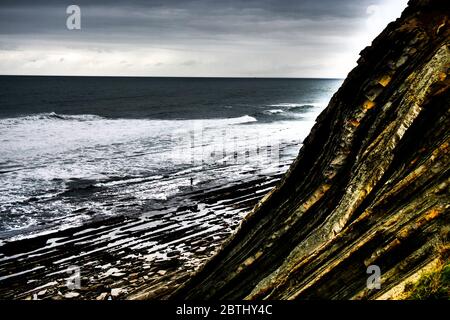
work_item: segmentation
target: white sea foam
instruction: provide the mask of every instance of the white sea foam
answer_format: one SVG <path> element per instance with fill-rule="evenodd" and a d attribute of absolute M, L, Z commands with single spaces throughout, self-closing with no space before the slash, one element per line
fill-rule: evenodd
<path fill-rule="evenodd" d="M 285 111 L 281 109 L 270 109 L 268 110 L 263 111 L 268 114 L 277 114 L 282 113 Z"/>
<path fill-rule="evenodd" d="M 118 199 L 133 196 L 135 205 L 140 205 L 150 200 L 164 200 L 176 195 L 181 189 L 205 181 L 221 180 L 225 181 L 238 180 L 245 177 L 244 172 L 267 166 L 274 161 L 263 152 L 257 153 L 256 147 L 277 146 L 284 141 L 299 141 L 306 136 L 313 122 L 283 121 L 264 123 L 248 115 L 225 119 L 169 120 L 141 119 L 109 119 L 87 114 L 70 116 L 49 113 L 30 116 L 5 119 L 0 119 L 0 171 L 4 172 L 0 177 L 0 212 L 8 212 L 2 227 L 11 230 L 19 230 L 30 227 L 37 223 L 57 223 L 61 226 L 79 224 L 91 217 L 86 212 L 70 213 L 80 208 L 106 215 L 118 214 L 101 197 L 83 198 L 67 201 L 65 197 L 71 197 L 70 193 L 61 197 L 63 191 L 78 192 L 84 188 L 91 188 L 105 199 Z M 195 181 L 189 180 L 195 172 Z"/>
<path fill-rule="evenodd" d="M 309 106 L 318 107 L 322 105 L 321 103 L 279 103 L 277 104 L 272 104 L 267 106 L 272 107 L 281 107 L 289 109 L 289 108 L 293 108 L 305 106 Z"/>
<path fill-rule="evenodd" d="M 38 155 L 48 153 L 59 153 L 82 148 L 92 148 L 142 139 L 154 139 L 174 133 L 185 136 L 189 132 L 199 127 L 208 128 L 218 128 L 230 125 L 250 123 L 258 121 L 253 117 L 246 115 L 239 118 L 195 120 L 159 120 L 137 119 L 107 119 L 91 115 L 78 115 L 74 116 L 60 115 L 53 113 L 38 114 L 39 115 L 16 118 L 0 119 L 1 154 L 3 159 L 13 160 L 25 156 Z"/>

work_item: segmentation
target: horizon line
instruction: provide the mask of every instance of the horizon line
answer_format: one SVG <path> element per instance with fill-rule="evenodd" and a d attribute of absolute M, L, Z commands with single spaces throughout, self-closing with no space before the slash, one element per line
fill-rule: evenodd
<path fill-rule="evenodd" d="M 299 79 L 324 80 L 342 80 L 345 78 L 333 77 L 284 77 L 276 76 L 272 77 L 266 76 L 207 76 L 152 76 L 114 75 L 36 75 L 28 74 L 24 75 L 18 74 L 0 74 L 0 77 L 68 77 L 79 78 L 83 77 L 88 78 L 181 78 L 204 79 L 294 79 L 292 80 Z"/>

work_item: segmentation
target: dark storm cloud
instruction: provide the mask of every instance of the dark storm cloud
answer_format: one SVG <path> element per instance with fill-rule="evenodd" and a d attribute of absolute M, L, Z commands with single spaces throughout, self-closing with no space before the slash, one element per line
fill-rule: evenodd
<path fill-rule="evenodd" d="M 223 34 L 232 35 L 266 32 L 272 29 L 274 32 L 289 26 L 285 23 L 305 19 L 313 21 L 320 21 L 334 19 L 350 19 L 364 15 L 365 8 L 373 1 L 365 0 L 360 1 L 350 0 L 298 0 L 294 1 L 282 0 L 198 0 L 108 1 L 104 0 L 88 1 L 84 0 L 66 1 L 49 0 L 39 1 L 19 1 L 7 0 L 0 2 L 0 33 L 5 35 L 24 34 L 56 35 L 64 31 L 66 15 L 65 8 L 71 4 L 77 4 L 82 8 L 84 32 L 89 33 L 118 33 L 122 34 L 131 33 L 133 37 L 144 36 L 150 36 L 155 33 L 159 36 L 176 32 L 180 35 L 187 35 L 210 37 Z"/>
<path fill-rule="evenodd" d="M 353 46 L 354 38 L 363 29 L 368 16 L 367 8 L 371 5 L 403 2 L 407 0 L 146 0 L 66 0 L 0 0 L 0 73 L 29 73 L 50 72 L 63 73 L 88 72 L 94 74 L 107 73 L 162 75 L 264 75 L 271 76 L 334 75 L 348 69 L 348 61 L 355 61 L 355 53 L 363 47 Z M 66 7 L 72 4 L 81 6 L 81 30 L 69 31 L 66 27 Z"/>

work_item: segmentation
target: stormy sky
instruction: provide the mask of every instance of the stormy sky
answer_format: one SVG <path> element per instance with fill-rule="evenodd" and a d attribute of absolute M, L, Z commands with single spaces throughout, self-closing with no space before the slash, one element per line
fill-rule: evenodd
<path fill-rule="evenodd" d="M 399 17 L 408 0 L 146 0 L 111 1 L 103 0 L 0 0 L 0 74 L 61 75 L 175 76 L 288 77 L 315 77 L 344 78 L 354 65 L 360 51 L 391 21 Z M 73 3 L 81 8 L 81 30 L 68 30 L 66 26 L 66 8 Z"/>

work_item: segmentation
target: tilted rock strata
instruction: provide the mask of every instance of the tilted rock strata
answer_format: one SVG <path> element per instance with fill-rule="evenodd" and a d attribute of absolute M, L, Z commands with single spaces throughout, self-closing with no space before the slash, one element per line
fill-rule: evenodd
<path fill-rule="evenodd" d="M 353 70 L 318 119 L 295 161 L 280 184 L 249 213 L 237 231 L 225 244 L 220 252 L 211 260 L 188 282 L 173 294 L 172 298 L 194 299 L 354 299 L 395 298 L 407 280 L 436 262 L 441 243 L 448 240 L 449 213 L 450 97 L 449 8 L 443 0 L 413 0 L 398 20 L 392 23 L 376 38 L 371 46 L 362 51 L 357 67 Z M 378 265 L 382 273 L 381 289 L 368 289 L 366 285 L 368 265 Z"/>

